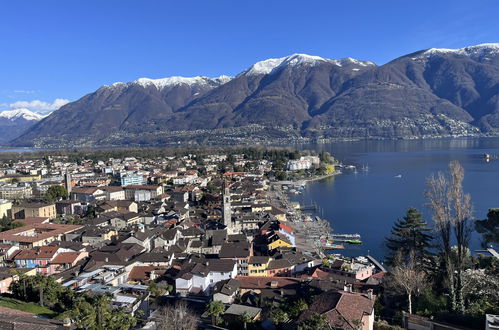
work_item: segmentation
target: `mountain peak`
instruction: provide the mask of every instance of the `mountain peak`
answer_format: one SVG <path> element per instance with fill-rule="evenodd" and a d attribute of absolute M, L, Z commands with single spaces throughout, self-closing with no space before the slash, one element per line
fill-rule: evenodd
<path fill-rule="evenodd" d="M 241 75 L 263 75 L 271 73 L 275 69 L 290 66 L 299 66 L 303 65 L 314 66 L 323 63 L 330 63 L 340 67 L 347 64 L 353 64 L 361 66 L 368 66 L 375 65 L 373 62 L 356 60 L 352 58 L 334 59 L 328 59 L 317 56 L 296 53 L 282 58 L 273 58 L 262 61 L 256 63 L 246 70 L 241 73 Z"/>
<path fill-rule="evenodd" d="M 455 49 L 437 48 L 431 48 L 420 52 L 418 56 L 411 58 L 414 60 L 423 59 L 427 59 L 432 56 L 446 54 L 451 54 L 467 56 L 475 60 L 486 60 L 490 59 L 486 56 L 492 56 L 499 55 L 499 43 L 485 43 L 482 44 Z"/>
<path fill-rule="evenodd" d="M 222 84 L 226 83 L 232 79 L 232 77 L 224 75 L 215 78 L 211 78 L 203 76 L 190 77 L 176 76 L 169 77 L 165 78 L 154 79 L 146 78 L 140 78 L 134 81 L 126 83 L 120 82 L 113 83 L 112 85 L 107 85 L 104 87 L 116 87 L 134 85 L 139 85 L 145 87 L 153 86 L 160 89 L 173 86 L 186 85 L 190 86 L 199 85 Z"/>
<path fill-rule="evenodd" d="M 16 109 L 10 110 L 0 112 L 0 118 L 4 118 L 9 120 L 14 121 L 17 119 L 21 118 L 25 120 L 31 121 L 33 120 L 38 121 L 46 117 L 48 115 L 42 115 L 38 113 L 36 113 L 24 108 L 20 108 Z"/>

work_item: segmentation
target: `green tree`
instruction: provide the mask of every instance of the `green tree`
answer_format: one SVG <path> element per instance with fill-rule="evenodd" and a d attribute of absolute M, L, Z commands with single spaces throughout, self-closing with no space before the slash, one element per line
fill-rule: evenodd
<path fill-rule="evenodd" d="M 482 247 L 486 248 L 489 244 L 494 243 L 499 243 L 499 211 L 499 208 L 489 209 L 487 216 L 487 219 L 483 220 L 475 220 L 475 230 L 482 235 Z"/>
<path fill-rule="evenodd" d="M 296 301 L 293 300 L 289 306 L 288 311 L 289 316 L 293 319 L 298 318 L 300 314 L 304 311 L 308 309 L 308 306 L 304 299 L 299 299 Z"/>
<path fill-rule="evenodd" d="M 244 328 L 246 330 L 247 330 L 247 324 L 253 322 L 253 320 L 249 314 L 245 312 L 240 316 L 242 324 L 243 322 Z"/>
<path fill-rule="evenodd" d="M 330 327 L 327 321 L 327 315 L 323 314 L 314 313 L 311 317 L 302 322 L 298 325 L 298 329 L 301 330 L 326 330 L 330 329 Z"/>
<path fill-rule="evenodd" d="M 289 317 L 287 313 L 281 309 L 279 308 L 275 309 L 272 309 L 270 313 L 269 318 L 272 322 L 273 324 L 278 325 L 281 323 L 287 322 L 289 319 Z"/>
<path fill-rule="evenodd" d="M 220 301 L 211 301 L 207 306 L 206 310 L 208 314 L 212 317 L 212 323 L 213 325 L 217 325 L 219 323 L 218 319 L 220 315 L 224 313 L 224 306 L 222 302 Z"/>
<path fill-rule="evenodd" d="M 427 261 L 430 254 L 429 250 L 431 246 L 432 235 L 430 234 L 431 228 L 429 228 L 427 223 L 422 218 L 422 214 L 416 209 L 411 207 L 407 210 L 406 214 L 403 218 L 396 221 L 392 228 L 391 235 L 385 239 L 385 244 L 389 251 L 386 262 L 392 266 L 395 255 L 402 250 L 402 254 L 405 256 L 409 256 L 412 250 L 415 255 L 417 260 L 421 262 Z"/>
<path fill-rule="evenodd" d="M 58 185 L 54 185 L 50 187 L 49 187 L 45 196 L 45 201 L 51 203 L 58 201 L 64 198 L 68 197 L 68 193 L 65 187 Z"/>

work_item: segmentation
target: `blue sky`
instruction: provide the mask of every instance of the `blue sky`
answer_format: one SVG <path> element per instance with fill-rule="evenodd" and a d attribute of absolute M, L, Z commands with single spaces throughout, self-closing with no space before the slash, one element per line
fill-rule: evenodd
<path fill-rule="evenodd" d="M 367 1 L 345 0 L 299 1 L 261 0 L 205 0 L 193 1 L 139 0 L 135 1 L 95 0 L 76 1 L 60 0 L 0 1 L 0 110 L 24 107 L 38 111 L 51 110 L 68 100 L 73 101 L 105 84 L 121 81 L 131 81 L 140 77 L 159 78 L 175 75 L 190 76 L 200 75 L 215 76 L 223 74 L 234 75 L 257 61 L 273 57 L 280 57 L 295 53 L 304 53 L 330 58 L 352 57 L 382 64 L 396 57 L 425 48 L 457 48 L 487 42 L 499 42 L 499 0 L 465 1 L 458 0 L 416 1 L 390 0 Z"/>

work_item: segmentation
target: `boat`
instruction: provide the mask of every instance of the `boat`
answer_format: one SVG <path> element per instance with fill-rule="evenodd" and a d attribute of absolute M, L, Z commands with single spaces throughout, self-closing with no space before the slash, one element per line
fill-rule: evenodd
<path fill-rule="evenodd" d="M 349 244 L 354 244 L 358 245 L 362 244 L 362 241 L 360 240 L 354 239 L 352 240 L 346 240 L 345 242 Z"/>
<path fill-rule="evenodd" d="M 395 174 L 394 178 L 402 178 L 402 175 L 400 174 L 396 175 Z"/>

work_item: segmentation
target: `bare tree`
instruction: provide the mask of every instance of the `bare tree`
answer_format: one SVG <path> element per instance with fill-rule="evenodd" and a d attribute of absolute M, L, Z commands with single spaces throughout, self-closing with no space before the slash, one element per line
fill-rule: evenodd
<path fill-rule="evenodd" d="M 394 258 L 394 266 L 391 272 L 392 284 L 396 290 L 402 290 L 407 295 L 408 303 L 408 312 L 412 315 L 412 298 L 413 294 L 416 294 L 427 284 L 426 273 L 420 269 L 415 261 L 415 256 L 414 251 L 410 251 L 408 258 L 403 255 L 402 251 L 399 251 Z"/>
<path fill-rule="evenodd" d="M 158 316 L 156 320 L 157 328 L 159 330 L 190 330 L 197 329 L 198 319 L 194 313 L 189 309 L 187 305 L 184 301 L 180 301 L 173 305 L 169 305 L 162 307 L 159 311 Z"/>
<path fill-rule="evenodd" d="M 428 200 L 428 203 L 433 212 L 433 219 L 435 223 L 435 228 L 439 235 L 441 252 L 445 269 L 445 276 L 449 290 L 451 305 L 451 309 L 455 312 L 464 313 L 463 285 L 462 274 L 465 268 L 466 253 L 468 249 L 472 228 L 472 207 L 470 194 L 464 194 L 462 184 L 464 177 L 464 170 L 458 161 L 451 161 L 449 165 L 450 173 L 450 177 L 448 180 L 443 173 L 439 172 L 437 176 L 433 176 L 428 179 L 428 185 L 429 189 L 425 193 Z M 452 232 L 457 245 L 457 257 L 453 259 L 451 247 L 451 242 Z"/>

